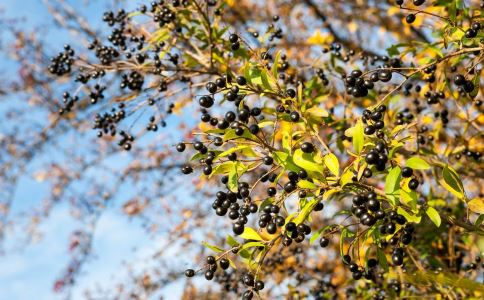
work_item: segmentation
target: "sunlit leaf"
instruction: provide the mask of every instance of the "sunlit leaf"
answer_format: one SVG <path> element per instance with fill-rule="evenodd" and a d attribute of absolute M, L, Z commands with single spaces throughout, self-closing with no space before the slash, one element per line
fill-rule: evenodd
<path fill-rule="evenodd" d="M 219 253 L 224 251 L 224 250 L 216 246 L 211 245 L 205 242 L 202 242 L 203 245 L 208 248 L 214 251 L 215 252 Z"/>
<path fill-rule="evenodd" d="M 428 207 L 426 211 L 427 216 L 428 216 L 433 223 L 438 227 L 440 227 L 441 222 L 441 218 L 438 212 L 435 208 L 431 207 Z"/>
<path fill-rule="evenodd" d="M 330 153 L 324 156 L 324 162 L 326 166 L 331 172 L 333 174 L 336 176 L 339 176 L 339 162 L 337 156 L 332 153 Z"/>
<path fill-rule="evenodd" d="M 425 170 L 430 168 L 431 167 L 426 161 L 421 158 L 417 157 L 412 157 L 406 161 L 406 166 L 417 170 Z"/>
<path fill-rule="evenodd" d="M 241 237 L 248 240 L 254 240 L 261 241 L 265 240 L 252 228 L 250 227 L 246 227 L 245 226 L 244 231 L 240 236 Z"/>
<path fill-rule="evenodd" d="M 484 214 L 484 198 L 476 198 L 471 200 L 467 203 L 470 210 L 476 213 L 480 214 Z"/>

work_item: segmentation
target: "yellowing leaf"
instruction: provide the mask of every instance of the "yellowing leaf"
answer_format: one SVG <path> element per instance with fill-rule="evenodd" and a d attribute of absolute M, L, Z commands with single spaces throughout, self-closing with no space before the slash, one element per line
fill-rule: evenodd
<path fill-rule="evenodd" d="M 328 153 L 324 158 L 324 162 L 326 166 L 330 171 L 330 172 L 336 176 L 339 176 L 339 163 L 338 158 L 332 153 Z"/>
<path fill-rule="evenodd" d="M 427 216 L 428 216 L 433 223 L 438 227 L 440 227 L 441 221 L 440 215 L 439 214 L 437 210 L 432 207 L 428 207 L 426 211 Z"/>
<path fill-rule="evenodd" d="M 352 132 L 352 137 L 353 147 L 355 151 L 358 155 L 362 151 L 364 144 L 364 129 L 361 120 L 358 120 L 358 121 L 354 128 Z"/>
<path fill-rule="evenodd" d="M 404 216 L 408 222 L 419 223 L 420 223 L 422 217 L 414 215 L 413 214 L 408 212 L 402 208 L 398 206 L 397 213 Z"/>
<path fill-rule="evenodd" d="M 397 166 L 392 169 L 389 172 L 386 178 L 385 189 L 386 194 L 393 194 L 397 189 L 398 191 L 400 187 L 401 173 L 401 169 Z"/>
<path fill-rule="evenodd" d="M 328 117 L 329 115 L 328 110 L 327 112 L 324 108 L 316 107 L 312 107 L 305 111 L 305 114 L 311 117 L 316 118 Z"/>
<path fill-rule="evenodd" d="M 244 230 L 244 232 L 239 236 L 241 237 L 248 240 L 254 240 L 263 241 L 263 239 L 253 228 L 249 227 L 245 227 Z"/>
<path fill-rule="evenodd" d="M 309 214 L 313 209 L 319 201 L 319 199 L 314 199 L 310 201 L 306 203 L 306 204 L 298 215 L 294 220 L 294 224 L 295 222 L 297 225 L 305 221 Z"/>
<path fill-rule="evenodd" d="M 468 202 L 468 206 L 470 210 L 476 213 L 480 214 L 484 214 L 484 198 L 476 198 Z"/>
<path fill-rule="evenodd" d="M 333 36 L 327 33 L 322 34 L 319 30 L 316 30 L 312 36 L 307 39 L 307 43 L 309 44 L 316 45 L 328 44 L 332 43 L 334 39 Z"/>
<path fill-rule="evenodd" d="M 443 178 L 440 182 L 442 186 L 454 195 L 460 199 L 464 199 L 464 191 L 462 183 L 456 171 L 447 165 L 446 165 L 443 170 L 442 174 Z"/>
<path fill-rule="evenodd" d="M 310 171 L 318 173 L 323 174 L 324 168 L 322 164 L 315 161 L 313 156 L 311 154 L 302 152 L 302 150 L 298 149 L 294 152 L 294 154 L 293 159 L 295 164 L 300 167 L 306 170 L 306 171 Z"/>
<path fill-rule="evenodd" d="M 430 166 L 426 161 L 421 158 L 417 157 L 412 157 L 406 161 L 406 166 L 410 167 L 410 168 L 418 170 L 422 170 L 429 169 L 430 167 Z"/>
<path fill-rule="evenodd" d="M 202 242 L 203 245 L 212 250 L 215 252 L 219 253 L 224 251 L 224 250 L 216 246 L 211 245 L 205 242 Z"/>
<path fill-rule="evenodd" d="M 398 6 L 392 5 L 394 6 L 390 6 L 387 11 L 388 16 L 392 16 L 400 13 L 401 11 L 401 10 Z"/>
<path fill-rule="evenodd" d="M 309 189 L 313 189 L 317 187 L 315 184 L 309 181 L 305 180 L 299 180 L 297 184 L 300 188 Z"/>
<path fill-rule="evenodd" d="M 353 33 L 357 31 L 356 30 L 358 29 L 358 26 L 356 22 L 350 22 L 347 26 L 348 30 Z"/>

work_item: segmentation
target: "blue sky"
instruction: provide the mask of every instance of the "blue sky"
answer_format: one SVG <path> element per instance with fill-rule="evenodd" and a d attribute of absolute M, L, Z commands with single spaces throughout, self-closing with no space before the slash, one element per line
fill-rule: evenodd
<path fill-rule="evenodd" d="M 6 253 L 0 256 L 0 300 L 60 299 L 61 297 L 53 292 L 53 282 L 61 274 L 69 260 L 67 250 L 69 234 L 75 229 L 77 224 L 73 222 L 66 205 L 56 207 L 49 219 L 40 226 L 42 237 L 25 246 L 16 238 L 15 234 L 9 236 L 5 242 Z M 93 244 L 95 255 L 85 266 L 77 284 L 73 291 L 72 299 L 83 299 L 83 293 L 86 288 L 95 288 L 99 283 L 104 287 L 125 275 L 123 261 L 139 261 L 140 268 L 164 241 L 158 236 L 154 238 L 148 236 L 137 221 L 131 220 L 121 214 L 117 208 L 106 211 L 100 219 Z M 41 24 L 49 26 L 53 24 L 49 19 L 49 14 L 42 0 L 1 0 L 0 9 L 4 10 L 4 16 L 11 17 L 25 17 L 25 28 Z M 40 203 L 45 192 L 46 186 L 30 178 L 26 177 L 20 180 L 15 197 L 14 213 Z M 82 8 L 83 15 L 98 24 L 101 19 L 103 10 L 109 1 L 89 1 L 93 3 L 87 10 L 84 6 L 85 0 L 67 1 L 74 6 Z M 59 49 L 65 42 L 71 39 L 65 32 L 50 31 L 45 38 L 52 42 L 52 49 Z M 170 295 L 169 299 L 179 298 L 182 282 L 177 282 L 161 292 L 166 295 Z M 4 61 L 0 67 L 15 76 L 17 72 Z"/>

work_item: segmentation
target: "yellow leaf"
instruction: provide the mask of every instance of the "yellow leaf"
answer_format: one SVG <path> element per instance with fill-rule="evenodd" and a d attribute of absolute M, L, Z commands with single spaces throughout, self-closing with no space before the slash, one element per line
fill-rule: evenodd
<path fill-rule="evenodd" d="M 476 213 L 480 214 L 484 214 L 484 198 L 476 198 L 468 202 L 468 206 L 470 210 Z"/>
<path fill-rule="evenodd" d="M 310 37 L 308 38 L 307 43 L 309 44 L 316 45 L 327 44 L 332 43 L 334 39 L 332 35 L 326 33 L 322 34 L 319 30 L 316 30 L 314 34 Z"/>
<path fill-rule="evenodd" d="M 432 117 L 428 116 L 424 116 L 422 120 L 422 123 L 425 124 L 431 124 L 435 121 L 434 120 Z"/>
<path fill-rule="evenodd" d="M 356 22 L 351 22 L 347 25 L 349 26 L 347 27 L 349 31 L 353 33 L 356 32 L 357 28 L 358 30 L 358 26 Z"/>
<path fill-rule="evenodd" d="M 401 10 L 400 9 L 398 6 L 390 6 L 387 11 L 388 16 L 392 16 L 397 14 L 400 13 Z"/>

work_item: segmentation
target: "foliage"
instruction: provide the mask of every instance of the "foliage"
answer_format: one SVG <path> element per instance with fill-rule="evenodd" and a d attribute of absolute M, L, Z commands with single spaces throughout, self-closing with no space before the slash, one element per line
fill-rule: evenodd
<path fill-rule="evenodd" d="M 311 296 L 317 299 L 340 297 L 363 299 L 371 298 L 422 297 L 480 299 L 484 292 L 478 276 L 482 265 L 479 255 L 483 250 L 483 222 L 482 113 L 482 62 L 484 58 L 484 23 L 478 1 L 400 1 L 374 4 L 354 2 L 317 5 L 317 1 L 300 1 L 305 13 L 316 17 L 307 23 L 298 16 L 299 30 L 289 31 L 288 25 L 299 8 L 286 1 L 276 4 L 253 1 L 194 1 L 155 3 L 132 12 L 105 13 L 104 21 L 113 28 L 108 38 L 91 40 L 86 53 L 79 54 L 68 44 L 52 61 L 48 69 L 52 74 L 75 83 L 77 87 L 65 92 L 58 114 L 60 122 L 70 126 L 80 113 L 95 114 L 93 125 L 100 139 L 118 140 L 118 150 L 136 152 L 139 137 L 161 130 L 173 112 L 196 111 L 201 117 L 192 134 L 172 147 L 174 151 L 159 159 L 189 154 L 179 171 L 190 178 L 200 176 L 203 199 L 212 198 L 213 213 L 201 217 L 209 224 L 220 224 L 211 220 L 220 216 L 233 232 L 212 226 L 212 241 L 202 243 L 213 253 L 200 266 L 186 271 L 188 278 L 202 273 L 207 280 L 217 280 L 226 296 L 299 299 Z M 128 131 L 130 121 L 138 111 L 152 108 L 156 113 L 139 132 Z M 254 6 L 278 6 L 280 14 L 267 21 Z M 376 26 L 388 42 L 376 45 L 371 38 Z M 347 9 L 365 12 L 344 24 Z M 127 208 L 136 215 L 144 207 L 138 203 Z M 339 11 L 333 15 L 323 10 Z M 386 54 L 378 50 L 383 44 Z"/>

